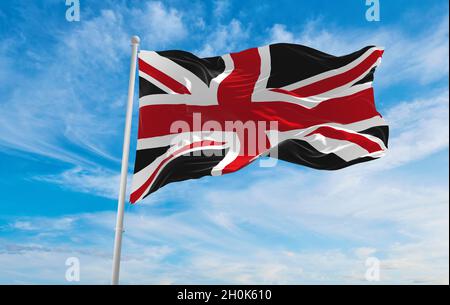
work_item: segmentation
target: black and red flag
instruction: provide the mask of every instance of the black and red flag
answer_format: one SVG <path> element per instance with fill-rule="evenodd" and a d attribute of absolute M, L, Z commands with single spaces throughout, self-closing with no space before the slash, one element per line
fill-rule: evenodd
<path fill-rule="evenodd" d="M 141 51 L 139 55 L 139 125 L 136 158 L 130 202 L 135 203 L 168 183 L 210 175 L 220 175 L 236 171 L 264 155 L 317 169 L 334 170 L 381 157 L 386 153 L 388 137 L 388 126 L 376 110 L 372 85 L 375 68 L 380 62 L 383 50 L 372 45 L 348 55 L 336 57 L 302 45 L 281 43 L 215 57 L 201 58 L 185 51 Z"/>

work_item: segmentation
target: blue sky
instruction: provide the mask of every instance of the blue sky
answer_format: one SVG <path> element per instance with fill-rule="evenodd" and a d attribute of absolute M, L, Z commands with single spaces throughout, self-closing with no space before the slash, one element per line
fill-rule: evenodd
<path fill-rule="evenodd" d="M 254 164 L 237 173 L 168 185 L 140 204 L 126 207 L 123 259 L 121 278 L 123 283 L 365 283 L 366 259 L 372 256 L 381 261 L 381 283 L 448 283 L 449 279 L 449 163 L 449 92 L 448 1 L 380 1 L 380 22 L 367 22 L 365 1 L 244 1 L 146 1 L 81 1 L 81 18 L 78 23 L 65 20 L 66 5 L 63 0 L 25 1 L 2 0 L 0 4 L 0 240 L 0 283 L 65 283 L 66 258 L 78 257 L 81 265 L 81 283 L 109 283 L 114 223 L 126 101 L 131 35 L 140 34 L 142 50 L 183 49 L 203 56 L 217 55 L 274 42 L 291 42 L 304 44 L 339 56 L 373 44 L 386 47 L 383 61 L 375 76 L 376 105 L 391 126 L 390 150 L 386 158 L 334 172 L 315 171 L 281 162 L 274 168 L 261 168 Z M 135 102 L 131 160 L 134 156 L 137 115 Z"/>

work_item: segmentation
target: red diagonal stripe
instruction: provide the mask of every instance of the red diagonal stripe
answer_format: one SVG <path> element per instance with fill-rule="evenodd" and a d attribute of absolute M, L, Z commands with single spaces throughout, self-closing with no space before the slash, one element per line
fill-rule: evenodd
<path fill-rule="evenodd" d="M 135 203 L 142 195 L 148 187 L 156 177 L 160 169 L 167 163 L 172 160 L 174 156 L 187 151 L 190 149 L 198 147 L 223 145 L 223 142 L 218 142 L 207 140 L 195 142 L 189 145 L 185 146 L 174 152 L 160 162 L 147 181 L 143 184 L 134 192 L 130 196 L 130 202 Z"/>
<path fill-rule="evenodd" d="M 191 92 L 185 86 L 174 79 L 172 78 L 168 75 L 152 66 L 141 59 L 139 59 L 139 70 L 147 74 L 155 79 L 173 91 L 179 94 L 191 94 Z"/>
<path fill-rule="evenodd" d="M 334 139 L 350 141 L 358 145 L 370 153 L 383 150 L 381 146 L 377 143 L 371 140 L 366 137 L 359 134 L 348 132 L 343 130 L 339 130 L 331 127 L 326 126 L 322 126 L 305 136 L 309 136 L 315 134 L 320 134 L 326 137 Z"/>
<path fill-rule="evenodd" d="M 237 171 L 242 168 L 246 166 L 251 163 L 251 161 L 256 157 L 254 156 L 246 155 L 240 156 L 237 156 L 235 160 L 234 160 L 229 164 L 224 167 L 222 171 L 222 174 L 225 174 Z"/>

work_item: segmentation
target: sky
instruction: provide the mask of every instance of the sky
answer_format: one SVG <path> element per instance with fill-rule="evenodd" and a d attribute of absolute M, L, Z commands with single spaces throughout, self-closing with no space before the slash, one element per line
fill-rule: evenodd
<path fill-rule="evenodd" d="M 130 58 L 130 36 L 139 34 L 143 50 L 181 49 L 203 56 L 213 56 L 278 42 L 303 44 L 334 55 L 344 55 L 370 44 L 385 47 L 382 65 L 377 69 L 374 85 L 377 108 L 391 126 L 388 156 L 337 171 L 319 171 L 279 161 L 275 168 L 262 168 L 256 163 L 236 173 L 170 184 L 135 205 L 126 204 L 121 283 L 131 284 L 449 284 L 449 9 L 447 1 L 380 0 L 380 20 L 370 22 L 365 18 L 367 8 L 364 0 L 319 1 L 289 0 L 271 1 L 191 0 L 147 1 L 80 0 L 80 21 L 68 22 L 65 0 L 14 1 L 2 0 L 0 4 L 0 229 L 0 284 L 109 284 L 111 275 L 112 254 Z M 80 262 L 80 282 L 71 282 L 66 279 L 67 261 L 71 256 Z M 137 133 L 137 89 L 133 117 L 129 172 L 131 177 Z M 371 262 L 370 257 L 379 261 L 380 281 L 368 281 L 366 274 Z"/>

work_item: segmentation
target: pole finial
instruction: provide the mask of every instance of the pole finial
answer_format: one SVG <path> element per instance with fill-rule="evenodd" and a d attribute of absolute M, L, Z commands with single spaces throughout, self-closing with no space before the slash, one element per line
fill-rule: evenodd
<path fill-rule="evenodd" d="M 138 44 L 140 43 L 140 39 L 139 36 L 138 36 L 135 35 L 131 37 L 131 44 Z"/>

